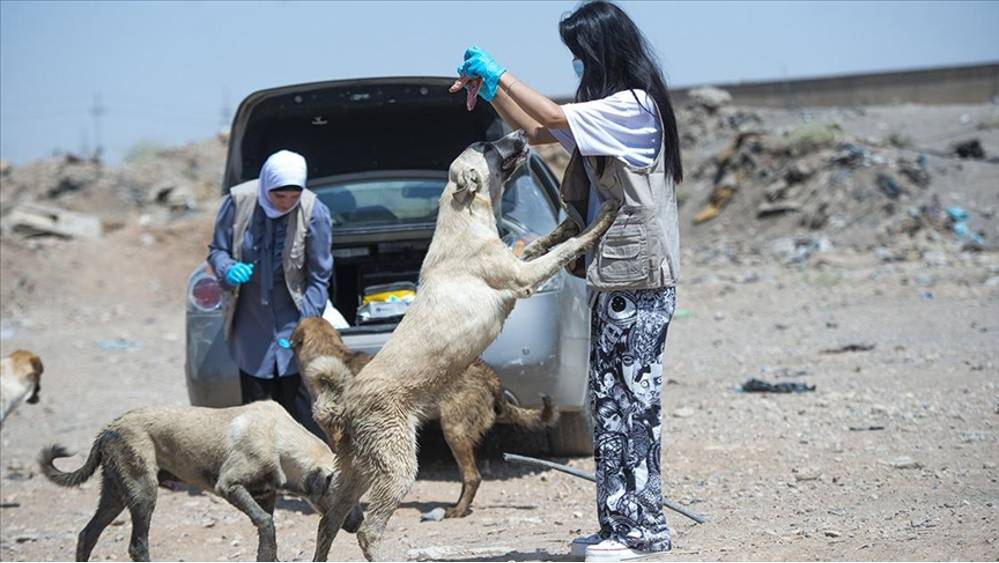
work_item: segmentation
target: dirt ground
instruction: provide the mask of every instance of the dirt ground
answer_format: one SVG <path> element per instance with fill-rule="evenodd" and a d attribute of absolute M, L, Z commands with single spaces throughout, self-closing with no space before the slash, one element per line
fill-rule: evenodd
<path fill-rule="evenodd" d="M 762 255 L 727 261 L 688 258 L 668 341 L 663 434 L 664 491 L 668 497 L 708 516 L 703 526 L 669 512 L 674 544 L 669 560 L 997 560 L 999 550 L 999 255 L 996 251 L 935 253 L 925 259 L 885 261 L 873 253 L 842 249 L 806 265 L 786 265 Z M 21 406 L 3 425 L 0 467 L 0 560 L 71 560 L 78 532 L 96 509 L 97 478 L 78 489 L 58 489 L 39 474 L 34 461 L 41 447 L 56 440 L 79 453 L 60 466 L 78 467 L 99 427 L 127 409 L 154 404 L 184 404 L 184 291 L 187 275 L 203 257 L 212 217 L 206 212 L 163 225 L 130 224 L 97 242 L 26 243 L 9 237 L 0 241 L 0 300 L 3 312 L 2 354 L 28 347 L 41 355 L 45 364 L 40 404 Z M 422 454 L 420 479 L 390 523 L 387 538 L 390 558 L 488 561 L 569 560 L 568 541 L 595 530 L 594 486 L 572 476 L 506 464 L 494 454 L 479 457 L 484 480 L 468 518 L 420 523 L 420 513 L 456 500 L 460 487 L 452 459 L 435 447 Z M 256 532 L 245 516 L 210 494 L 161 488 L 151 534 L 151 554 L 157 560 L 253 560 Z M 318 517 L 290 496 L 279 503 L 276 519 L 280 559 L 311 559 Z M 130 525 L 125 513 L 105 532 L 94 553 L 95 560 L 126 560 Z M 742 394 L 738 386 L 753 377 L 815 384 L 815 392 L 796 394 Z M 976 163 L 967 167 L 987 182 L 974 192 L 993 207 L 999 184 L 996 163 Z M 342 532 L 334 542 L 330 560 L 363 560 L 353 536 Z M 103 349 L 98 342 L 119 337 L 134 345 L 128 350 Z M 592 459 L 569 459 L 572 466 L 592 470 Z M 685 226 L 699 244 L 707 239 Z M 836 351 L 855 344 L 866 351 Z"/>

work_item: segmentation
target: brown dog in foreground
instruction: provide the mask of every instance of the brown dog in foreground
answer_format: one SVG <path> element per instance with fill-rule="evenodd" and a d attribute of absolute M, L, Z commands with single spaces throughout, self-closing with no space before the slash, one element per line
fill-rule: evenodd
<path fill-rule="evenodd" d="M 508 424 L 531 430 L 551 426 L 557 422 L 558 414 L 549 397 L 542 396 L 543 407 L 539 409 L 525 409 L 508 402 L 496 372 L 482 360 L 476 360 L 452 386 L 443 390 L 432 409 L 423 413 L 422 423 L 439 420 L 444 437 L 458 465 L 462 486 L 458 502 L 445 511 L 444 518 L 463 517 L 467 515 L 481 481 L 475 458 L 475 449 L 484 434 L 497 423 Z M 290 341 L 307 385 L 319 395 L 320 380 L 331 376 L 323 371 L 329 367 L 329 363 L 314 360 L 329 357 L 336 358 L 348 368 L 350 374 L 341 374 L 347 378 L 357 376 L 374 357 L 368 354 L 352 351 L 344 344 L 339 332 L 324 319 L 317 317 L 302 319 L 293 333 Z M 335 433 L 342 438 L 343 426 L 339 425 L 335 428 L 323 428 L 329 433 Z M 329 422 L 330 416 L 319 416 L 320 420 Z"/>
<path fill-rule="evenodd" d="M 40 377 L 43 372 L 43 366 L 39 357 L 30 351 L 24 350 L 17 350 L 0 361 L 0 426 L 7 416 L 24 400 L 30 404 L 39 402 L 40 384 Z"/>

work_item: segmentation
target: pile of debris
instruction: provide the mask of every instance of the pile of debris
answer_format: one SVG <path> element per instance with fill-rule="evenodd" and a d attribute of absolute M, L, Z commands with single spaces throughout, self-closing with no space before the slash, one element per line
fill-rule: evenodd
<path fill-rule="evenodd" d="M 687 101 L 676 111 L 682 149 L 688 149 L 714 141 L 735 134 L 758 130 L 764 124 L 758 113 L 746 109 L 732 106 L 732 96 L 726 91 L 710 86 L 706 86 L 689 91 Z"/>
<path fill-rule="evenodd" d="M 942 208 L 939 197 L 931 188 L 934 176 L 925 153 L 909 158 L 902 156 L 889 157 L 867 141 L 848 138 L 835 122 L 815 122 L 778 134 L 766 131 L 737 132 L 724 148 L 692 168 L 686 180 L 708 186 L 707 199 L 691 218 L 695 227 L 725 217 L 719 232 L 744 233 L 756 242 L 771 240 L 770 248 L 753 248 L 744 250 L 773 256 L 787 263 L 807 261 L 813 252 L 831 250 L 833 242 L 859 252 L 872 252 L 895 259 L 920 258 L 927 250 L 949 245 L 959 250 L 982 250 L 988 241 L 970 225 L 967 211 L 959 207 Z M 724 211 L 738 201 L 735 211 Z"/>
<path fill-rule="evenodd" d="M 731 94 L 711 86 L 692 90 L 677 111 L 686 179 L 678 188 L 677 197 L 684 223 L 684 250 L 698 262 L 747 264 L 774 259 L 785 264 L 808 265 L 819 259 L 830 261 L 832 252 L 843 251 L 877 256 L 881 261 L 910 260 L 938 261 L 942 254 L 986 249 L 995 244 L 982 229 L 994 218 L 993 208 L 959 194 L 951 174 L 969 160 L 996 162 L 978 138 L 959 140 L 943 148 L 917 148 L 910 138 L 890 129 L 883 139 L 848 134 L 842 123 L 865 116 L 863 108 L 830 108 L 829 112 L 754 110 L 733 106 Z M 561 176 L 570 157 L 558 144 L 539 147 L 538 151 L 557 175 Z M 988 136 L 992 126 L 980 125 L 977 130 Z"/>
<path fill-rule="evenodd" d="M 122 226 L 135 214 L 148 215 L 147 220 L 158 222 L 168 221 L 213 204 L 218 200 L 226 149 L 226 136 L 219 136 L 206 141 L 170 148 L 142 147 L 133 151 L 119 167 L 109 167 L 96 158 L 85 159 L 70 153 L 16 167 L 6 162 L 0 169 L 0 207 L 2 211 L 2 232 L 4 236 L 32 237 L 46 235 L 65 239 L 100 237 L 102 232 Z"/>

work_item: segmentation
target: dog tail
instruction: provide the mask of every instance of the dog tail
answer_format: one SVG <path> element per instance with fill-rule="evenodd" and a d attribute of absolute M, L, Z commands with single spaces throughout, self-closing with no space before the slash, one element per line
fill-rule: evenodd
<path fill-rule="evenodd" d="M 101 462 L 101 436 L 94 443 L 87 459 L 83 466 L 72 472 L 63 472 L 54 466 L 53 461 L 59 458 L 69 457 L 73 455 L 60 445 L 52 445 L 43 449 L 39 456 L 38 460 L 41 470 L 45 477 L 55 484 L 65 487 L 73 487 L 81 485 L 92 476 Z"/>
<path fill-rule="evenodd" d="M 504 392 L 501 389 L 497 396 L 497 423 L 510 424 L 527 429 L 532 430 L 553 426 L 558 420 L 559 414 L 552 401 L 548 395 L 541 395 L 543 406 L 539 409 L 530 409 L 517 406 L 508 401 Z"/>

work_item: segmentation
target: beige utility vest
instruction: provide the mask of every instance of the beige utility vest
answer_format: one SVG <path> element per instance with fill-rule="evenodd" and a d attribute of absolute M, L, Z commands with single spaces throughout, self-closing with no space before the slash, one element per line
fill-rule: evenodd
<path fill-rule="evenodd" d="M 307 278 L 305 254 L 305 241 L 316 197 L 313 191 L 303 189 L 297 208 L 291 211 L 288 216 L 287 233 L 282 255 L 284 277 L 287 288 L 298 309 L 302 311 L 302 302 Z M 242 261 L 242 243 L 256 208 L 259 186 L 259 180 L 254 179 L 232 187 L 230 193 L 234 206 L 233 235 L 231 247 L 232 258 L 237 261 Z M 240 289 L 238 284 L 229 292 L 224 305 L 224 333 L 227 340 L 231 333 L 233 320 Z"/>
<path fill-rule="evenodd" d="M 575 276 L 585 278 L 589 286 L 600 291 L 624 289 L 648 289 L 675 286 L 679 279 L 679 232 L 675 185 L 671 174 L 664 171 L 664 140 L 655 161 L 648 168 L 632 169 L 615 157 L 606 157 L 605 168 L 598 178 L 596 188 L 602 200 L 613 200 L 622 204 L 617 217 L 595 247 L 593 258 L 588 269 L 582 257 L 567 266 L 567 270 Z M 577 148 L 573 153 L 560 186 L 561 194 L 568 216 L 584 230 L 587 223 L 590 183 L 584 168 L 584 159 Z M 591 159 L 591 169 L 597 171 L 595 157 L 584 157 Z"/>

